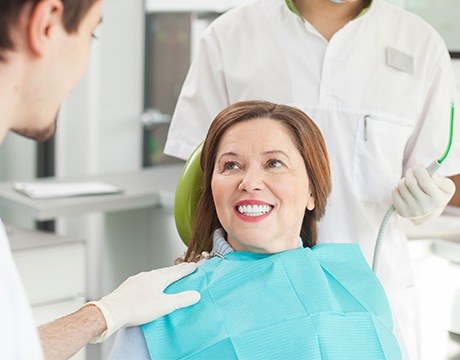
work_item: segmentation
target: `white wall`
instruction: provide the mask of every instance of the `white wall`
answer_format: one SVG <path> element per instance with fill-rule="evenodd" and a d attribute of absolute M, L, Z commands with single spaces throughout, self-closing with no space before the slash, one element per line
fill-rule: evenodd
<path fill-rule="evenodd" d="M 453 62 L 454 71 L 456 75 L 457 90 L 458 88 L 460 93 L 460 59 L 454 59 Z"/>
<path fill-rule="evenodd" d="M 0 181 L 6 181 L 10 179 L 20 180 L 23 181 L 33 179 L 35 176 L 35 166 L 36 146 L 35 142 L 13 133 L 9 133 L 1 145 L 0 158 Z"/>
<path fill-rule="evenodd" d="M 63 178 L 75 178 L 106 173 L 133 171 L 141 168 L 141 134 L 140 116 L 143 109 L 143 83 L 144 13 L 142 0 L 111 0 L 104 3 L 102 28 L 98 32 L 99 40 L 94 40 L 88 73 L 62 107 L 57 137 L 56 150 L 57 157 L 56 164 L 57 176 Z M 102 286 L 100 273 L 101 261 L 104 255 L 102 246 L 105 228 L 104 219 L 102 213 L 58 220 L 58 233 L 78 236 L 88 241 L 88 268 L 90 272 L 88 279 L 88 294 L 90 298 L 99 297 Z"/>
<path fill-rule="evenodd" d="M 79 176 L 77 175 L 125 171 L 139 169 L 141 162 L 141 136 L 140 117 L 143 106 L 143 48 L 144 44 L 143 19 L 143 0 L 124 1 L 120 0 L 111 0 L 104 3 L 102 28 L 98 34 L 99 40 L 94 40 L 90 65 L 87 75 L 63 106 L 57 145 L 57 168 L 58 176 Z"/>
<path fill-rule="evenodd" d="M 36 143 L 33 141 L 13 133 L 9 133 L 0 147 L 0 181 L 7 181 L 11 180 L 20 181 L 27 181 L 35 179 L 36 169 Z M 32 229 L 35 227 L 35 223 L 32 219 L 19 216 L 0 210 L 0 217 L 4 223 L 12 223 L 23 228 Z"/>

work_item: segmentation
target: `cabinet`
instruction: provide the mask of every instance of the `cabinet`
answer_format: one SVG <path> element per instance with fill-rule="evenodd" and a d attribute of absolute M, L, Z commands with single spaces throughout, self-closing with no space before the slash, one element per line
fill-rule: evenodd
<path fill-rule="evenodd" d="M 141 118 L 143 126 L 143 167 L 162 164 L 177 163 L 177 159 L 166 156 L 163 152 L 171 119 L 192 59 L 195 55 L 202 32 L 211 22 L 223 13 L 238 5 L 248 2 L 248 0 L 145 0 L 145 49 L 144 112 Z"/>

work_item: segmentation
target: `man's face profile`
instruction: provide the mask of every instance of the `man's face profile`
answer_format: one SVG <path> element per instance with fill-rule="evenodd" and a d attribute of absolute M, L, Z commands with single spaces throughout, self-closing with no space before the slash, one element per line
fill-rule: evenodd
<path fill-rule="evenodd" d="M 76 30 L 68 31 L 64 25 L 64 3 L 49 0 L 39 2 L 29 9 L 29 16 L 30 26 L 26 29 L 32 29 L 28 35 L 29 42 L 23 42 L 30 47 L 18 47 L 18 58 L 25 59 L 28 69 L 26 80 L 22 85 L 22 89 L 19 95 L 27 106 L 23 106 L 17 114 L 17 121 L 9 128 L 14 132 L 27 138 L 42 142 L 53 136 L 56 130 L 56 121 L 59 108 L 62 103 L 86 72 L 87 68 L 94 31 L 101 22 L 101 15 L 102 1 L 95 1 L 81 20 Z M 47 20 L 46 25 L 50 30 L 45 31 L 37 25 L 33 26 L 34 22 L 42 18 Z M 53 11 L 61 17 L 60 19 L 49 16 Z"/>

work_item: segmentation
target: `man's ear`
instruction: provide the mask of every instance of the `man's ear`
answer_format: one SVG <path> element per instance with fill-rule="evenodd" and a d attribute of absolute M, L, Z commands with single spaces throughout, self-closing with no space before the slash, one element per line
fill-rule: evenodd
<path fill-rule="evenodd" d="M 46 50 L 52 43 L 55 38 L 58 31 L 63 29 L 63 16 L 64 6 L 62 0 L 42 0 L 37 2 L 30 14 L 29 23 L 27 30 L 28 40 L 31 51 L 36 55 L 39 56 L 43 55 Z"/>

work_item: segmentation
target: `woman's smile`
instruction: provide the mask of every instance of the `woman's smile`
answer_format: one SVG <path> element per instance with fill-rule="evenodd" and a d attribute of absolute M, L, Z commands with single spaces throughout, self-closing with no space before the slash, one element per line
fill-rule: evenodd
<path fill-rule="evenodd" d="M 256 222 L 261 221 L 269 216 L 273 210 L 274 206 L 268 203 L 262 201 L 256 200 L 243 200 L 236 203 L 235 210 L 236 214 L 241 220 L 251 222 Z"/>

